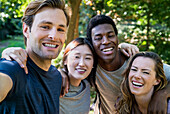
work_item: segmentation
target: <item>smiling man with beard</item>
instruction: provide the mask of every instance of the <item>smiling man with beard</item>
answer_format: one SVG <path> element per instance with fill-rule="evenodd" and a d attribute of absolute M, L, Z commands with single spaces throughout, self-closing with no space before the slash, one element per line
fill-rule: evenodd
<path fill-rule="evenodd" d="M 27 75 L 24 71 L 19 65 L 16 61 L 10 61 L 3 59 L 0 60 L 0 113 L 3 114 L 59 114 L 59 98 L 61 89 L 62 79 L 61 75 L 57 69 L 51 64 L 51 60 L 57 57 L 62 48 L 64 43 L 66 39 L 66 34 L 68 23 L 68 17 L 65 11 L 65 5 L 64 1 L 60 0 L 39 0 L 35 1 L 32 1 L 27 7 L 25 11 L 22 19 L 23 23 L 23 32 L 25 40 L 26 47 L 26 51 L 28 54 L 28 58 L 27 65 L 29 73 Z"/>

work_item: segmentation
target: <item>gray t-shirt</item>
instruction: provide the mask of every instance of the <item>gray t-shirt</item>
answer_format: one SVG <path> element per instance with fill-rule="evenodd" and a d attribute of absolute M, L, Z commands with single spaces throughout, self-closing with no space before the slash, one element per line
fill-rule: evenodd
<path fill-rule="evenodd" d="M 81 86 L 77 87 L 70 85 L 70 87 L 69 91 L 64 97 L 60 98 L 60 114 L 88 114 L 90 110 L 90 85 L 88 81 L 86 80 L 82 80 L 80 85 Z"/>
<path fill-rule="evenodd" d="M 100 106 L 100 110 L 102 114 L 110 114 L 114 113 L 115 108 L 114 106 L 118 96 L 119 96 L 121 92 L 120 89 L 120 85 L 123 79 L 122 73 L 125 69 L 127 66 L 128 60 L 126 60 L 122 67 L 115 71 L 107 71 L 103 69 L 99 64 L 97 67 L 96 80 L 96 84 L 100 93 L 100 101 L 101 99 Z M 170 66 L 166 64 L 164 64 L 164 68 L 165 74 L 168 80 L 169 82 L 170 80 Z M 97 96 L 98 98 L 95 105 L 95 111 L 94 109 L 95 114 L 99 114 L 99 107 L 98 109 L 99 103 L 99 96 Z"/>

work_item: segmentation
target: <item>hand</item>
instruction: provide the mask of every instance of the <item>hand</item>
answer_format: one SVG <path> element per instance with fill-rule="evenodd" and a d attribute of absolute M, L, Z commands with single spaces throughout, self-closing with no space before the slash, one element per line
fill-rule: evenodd
<path fill-rule="evenodd" d="M 60 97 L 63 97 L 67 92 L 68 94 L 69 86 L 69 78 L 66 74 L 64 70 L 65 69 L 59 69 L 60 72 L 62 76 L 62 86 L 61 90 Z"/>
<path fill-rule="evenodd" d="M 148 107 L 148 114 L 166 114 L 167 112 L 167 100 L 169 96 L 169 90 L 170 92 L 169 88 L 170 90 L 170 85 L 169 83 L 166 87 L 166 88 L 163 89 L 158 91 L 153 95 Z"/>
<path fill-rule="evenodd" d="M 28 70 L 26 64 L 27 58 L 27 54 L 25 50 L 19 47 L 11 47 L 9 48 L 5 48 L 7 49 L 3 50 L 2 54 L 2 58 L 5 58 L 7 60 L 11 60 L 9 61 L 16 60 L 14 61 L 18 62 L 18 64 L 22 67 L 20 68 L 24 68 L 26 74 L 28 74 Z"/>
<path fill-rule="evenodd" d="M 120 43 L 122 44 L 118 44 L 120 45 L 118 46 L 123 54 L 128 57 L 132 56 L 133 55 L 134 55 L 139 52 L 139 48 L 136 46 L 131 44 L 125 43 Z"/>

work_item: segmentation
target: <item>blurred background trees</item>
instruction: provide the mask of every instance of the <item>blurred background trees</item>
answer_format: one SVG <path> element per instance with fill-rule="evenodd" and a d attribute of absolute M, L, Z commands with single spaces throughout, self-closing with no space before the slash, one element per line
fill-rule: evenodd
<path fill-rule="evenodd" d="M 80 36 L 86 36 L 86 28 L 90 18 L 98 14 L 104 14 L 110 16 L 115 22 L 117 26 L 118 30 L 118 37 L 120 42 L 125 42 L 132 43 L 138 46 L 141 51 L 153 51 L 159 54 L 166 63 L 170 64 L 170 6 L 170 0 L 65 0 L 68 7 L 72 10 L 70 26 L 69 25 L 66 45 L 73 39 Z M 24 7 L 32 0 L 1 0 L 0 3 L 0 41 L 10 38 L 14 38 L 15 35 L 22 35 L 22 25 L 20 20 L 22 16 Z"/>

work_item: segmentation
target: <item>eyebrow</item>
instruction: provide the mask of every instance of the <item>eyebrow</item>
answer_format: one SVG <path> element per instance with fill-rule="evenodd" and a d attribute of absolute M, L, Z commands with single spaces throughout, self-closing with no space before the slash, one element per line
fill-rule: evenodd
<path fill-rule="evenodd" d="M 88 54 L 88 53 L 84 55 L 88 56 L 92 56 L 93 58 L 93 54 Z M 80 55 L 80 53 L 76 53 L 74 54 Z"/>
<path fill-rule="evenodd" d="M 98 33 L 93 35 L 98 36 L 102 35 L 102 33 L 101 33 Z M 113 32 L 115 31 L 110 31 L 108 32 L 107 33 L 107 34 L 112 33 L 116 34 Z"/>
<path fill-rule="evenodd" d="M 141 70 L 145 70 L 152 71 L 150 69 L 143 69 Z M 138 69 L 138 67 L 134 66 L 130 66 L 136 68 Z"/>
<path fill-rule="evenodd" d="M 46 21 L 44 20 L 39 23 L 41 24 L 54 24 L 52 22 Z"/>
<path fill-rule="evenodd" d="M 53 23 L 52 22 L 43 20 L 43 21 L 39 23 L 41 24 L 48 24 L 52 25 Z M 66 28 L 66 25 L 61 24 L 58 26 Z"/>
<path fill-rule="evenodd" d="M 92 56 L 93 58 L 93 54 L 85 54 L 88 56 Z"/>

